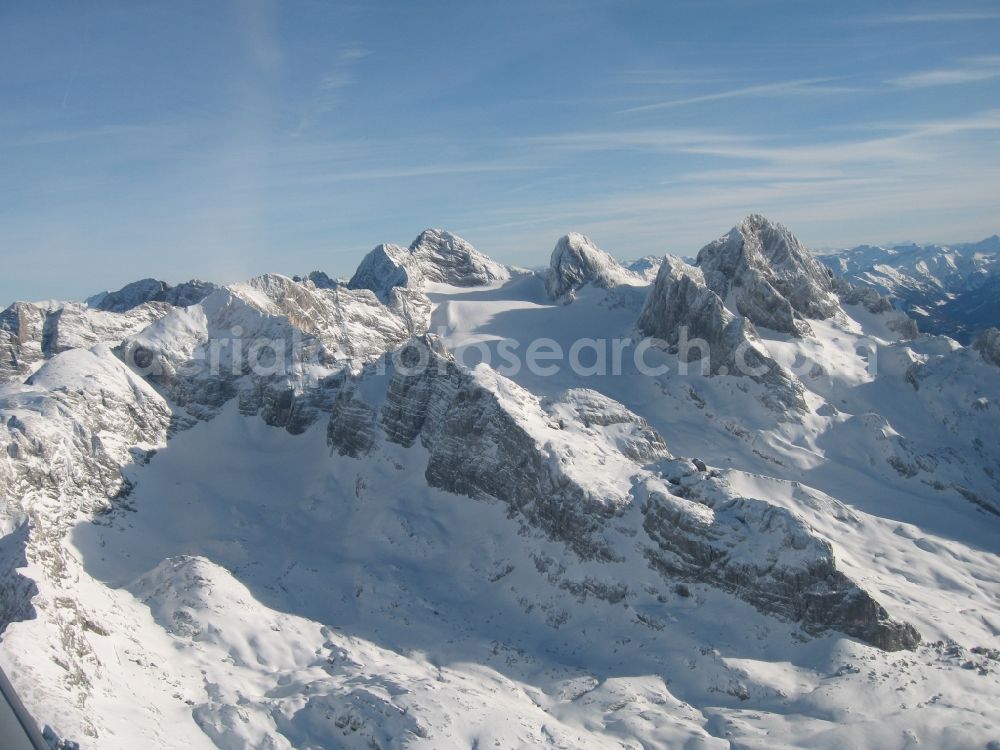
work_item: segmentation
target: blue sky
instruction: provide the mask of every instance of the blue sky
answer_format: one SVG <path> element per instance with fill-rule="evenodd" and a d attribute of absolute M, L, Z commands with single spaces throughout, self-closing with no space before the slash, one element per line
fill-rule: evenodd
<path fill-rule="evenodd" d="M 523 265 L 543 265 L 559 234 L 578 229 L 621 258 L 670 252 L 687 256 L 754 210 L 783 221 L 815 248 L 864 242 L 974 240 L 1000 230 L 1000 3 L 725 2 L 653 2 L 229 2 L 46 2 L 0 5 L 0 300 L 81 297 L 141 277 L 230 281 L 264 272 L 350 274 L 362 254 L 382 240 L 406 244 L 427 225 L 449 228 L 500 260 Z"/>

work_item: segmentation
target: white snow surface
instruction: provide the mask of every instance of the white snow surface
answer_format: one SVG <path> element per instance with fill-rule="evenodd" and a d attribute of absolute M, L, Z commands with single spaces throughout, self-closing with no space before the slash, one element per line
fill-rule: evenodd
<path fill-rule="evenodd" d="M 571 273 L 572 304 L 552 292 L 552 274 L 507 271 L 452 235 L 437 232 L 396 253 L 411 268 L 474 269 L 475 277 L 424 276 L 420 286 L 324 290 L 272 274 L 219 290 L 197 305 L 151 315 L 140 330 L 128 323 L 112 342 L 82 339 L 0 390 L 0 662 L 35 717 L 85 748 L 959 748 L 986 748 L 1000 741 L 1000 453 L 997 440 L 1000 370 L 945 336 L 901 340 L 886 315 L 847 305 L 800 337 L 758 327 L 761 346 L 803 384 L 808 412 L 789 416 L 765 405 L 761 384 L 740 376 L 702 376 L 667 350 L 648 349 L 642 363 L 669 371 L 646 375 L 635 359 L 636 323 L 651 281 L 587 249 L 590 275 Z M 282 336 L 293 328 L 325 353 L 312 376 L 294 375 L 295 388 L 399 346 L 409 336 L 430 330 L 572 482 L 582 483 L 616 510 L 609 527 L 621 553 L 613 560 L 582 559 L 496 499 L 453 494 L 427 485 L 428 448 L 381 441 L 378 450 L 356 459 L 331 450 L 322 414 L 295 435 L 248 412 L 235 396 L 198 415 L 177 401 L 177 379 L 146 380 L 115 356 L 141 346 L 159 356 L 170 374 L 204 384 L 211 376 L 200 363 L 208 344 L 236 327 L 244 339 Z M 672 580 L 643 557 L 637 486 L 668 486 L 672 468 L 683 466 L 693 509 L 708 523 L 721 513 L 694 500 L 748 498 L 809 530 L 808 545 L 829 544 L 839 569 L 924 639 L 913 651 L 886 652 L 836 632 L 814 635 L 705 583 Z M 632 411 L 660 433 L 673 457 L 644 467 L 622 455 L 630 424 L 581 421 L 581 412 Z M 574 373 L 565 360 L 549 375 L 509 366 L 504 350 L 521 356 L 538 336 L 569 352 L 581 338 L 594 339 Z M 769 533 L 747 532 L 732 549 L 733 558 L 790 564 L 802 549 L 772 549 Z M 385 378 L 360 384 L 373 403 L 384 396 Z M 613 361 L 613 341 L 624 342 L 620 369 Z M 621 597 L 594 593 L 622 584 Z M 739 515 L 721 520 L 739 532 Z"/>

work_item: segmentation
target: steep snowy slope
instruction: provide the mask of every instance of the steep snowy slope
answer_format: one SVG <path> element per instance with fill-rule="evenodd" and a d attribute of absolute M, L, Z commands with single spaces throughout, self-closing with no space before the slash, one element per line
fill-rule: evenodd
<path fill-rule="evenodd" d="M 122 322 L 141 309 L 163 313 L 107 337 L 36 358 L 23 376 L 0 388 L 0 660 L 35 715 L 86 747 L 982 747 L 1000 739 L 1000 450 L 994 437 L 999 398 L 996 335 L 987 334 L 976 350 L 944 338 L 911 335 L 879 298 L 836 285 L 786 228 L 755 216 L 703 251 L 700 268 L 667 257 L 651 285 L 576 234 L 560 240 L 546 273 L 510 272 L 451 234 L 428 229 L 408 248 L 381 245 L 364 260 L 350 283 L 268 275 L 213 291 L 196 305 L 88 312 Z M 682 349 L 683 337 L 706 340 L 708 360 Z"/>

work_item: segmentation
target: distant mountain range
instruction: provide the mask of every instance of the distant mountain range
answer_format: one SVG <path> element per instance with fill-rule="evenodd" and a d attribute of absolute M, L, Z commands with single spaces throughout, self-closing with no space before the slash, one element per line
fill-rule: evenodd
<path fill-rule="evenodd" d="M 916 320 L 922 332 L 948 335 L 967 345 L 985 328 L 1000 324 L 1000 236 L 994 235 L 979 242 L 950 245 L 929 244 L 925 245 L 909 244 L 882 246 L 865 245 L 821 255 L 821 260 L 839 276 L 854 284 L 868 286 L 893 299 L 894 304 Z"/>

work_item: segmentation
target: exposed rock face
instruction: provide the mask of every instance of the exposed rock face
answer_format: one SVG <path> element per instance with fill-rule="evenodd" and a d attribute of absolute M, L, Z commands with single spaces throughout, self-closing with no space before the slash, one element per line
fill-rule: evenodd
<path fill-rule="evenodd" d="M 1000 367 L 1000 329 L 994 328 L 990 328 L 985 330 L 973 344 L 973 348 L 977 350 L 985 361 L 995 366 Z"/>
<path fill-rule="evenodd" d="M 878 293 L 876 289 L 868 286 L 854 285 L 840 277 L 836 277 L 834 281 L 834 289 L 841 302 L 848 305 L 861 304 L 870 312 L 875 313 L 890 312 L 893 308 L 889 298 Z"/>
<path fill-rule="evenodd" d="M 328 429 L 328 442 L 344 455 L 361 456 L 371 451 L 381 438 L 408 448 L 418 439 L 429 452 L 426 479 L 432 486 L 473 497 L 490 496 L 503 500 L 532 523 L 570 545 L 582 558 L 612 558 L 607 542 L 599 538 L 600 519 L 612 516 L 628 504 L 628 487 L 584 477 L 581 466 L 567 466 L 556 459 L 560 444 L 570 439 L 562 431 L 569 420 L 595 432 L 611 432 L 617 437 L 613 445 L 577 446 L 591 455 L 581 462 L 587 467 L 604 460 L 624 460 L 627 455 L 656 459 L 668 455 L 662 440 L 642 419 L 594 391 L 572 391 L 562 400 L 546 403 L 483 365 L 472 372 L 461 367 L 439 348 L 435 338 L 414 340 L 400 358 L 400 367 L 386 366 L 387 375 L 377 376 L 370 366 L 365 375 L 342 389 L 334 405 Z M 373 385 L 373 378 L 385 379 L 383 386 Z"/>
<path fill-rule="evenodd" d="M 808 632 L 840 631 L 888 651 L 916 648 L 922 639 L 911 625 L 894 621 L 879 603 L 836 568 L 830 543 L 812 534 L 807 525 L 789 511 L 761 500 L 718 493 L 713 482 L 702 482 L 689 475 L 681 480 L 679 493 L 712 509 L 710 517 L 687 512 L 677 499 L 652 488 L 645 499 L 643 527 L 657 546 L 646 551 L 651 563 L 662 572 L 685 579 L 710 583 L 745 599 L 762 611 L 773 613 L 799 623 Z"/>
<path fill-rule="evenodd" d="M 697 257 L 697 264 L 704 272 L 706 283 L 724 301 L 732 294 L 737 310 L 756 325 L 795 335 L 808 332 L 808 326 L 801 318 L 825 319 L 836 313 L 839 307 L 833 288 L 831 272 L 814 258 L 787 228 L 758 215 L 751 215 L 725 235 L 701 249 Z"/>
<path fill-rule="evenodd" d="M 716 292 L 708 287 L 701 269 L 693 267 L 669 255 L 663 261 L 638 322 L 639 329 L 646 335 L 661 339 L 671 346 L 680 344 L 679 355 L 683 361 L 691 362 L 708 357 L 711 374 L 745 375 L 766 386 L 766 399 L 777 408 L 806 409 L 801 387 L 793 377 L 772 359 L 749 321 L 730 312 Z M 707 348 L 699 344 L 695 340 L 707 343 Z"/>
<path fill-rule="evenodd" d="M 198 280 L 193 280 L 174 286 L 153 278 L 147 278 L 129 284 L 116 292 L 103 292 L 88 299 L 87 303 L 91 308 L 112 312 L 124 312 L 149 302 L 164 302 L 172 306 L 187 306 L 199 302 L 218 287 L 214 284 Z"/>
<path fill-rule="evenodd" d="M 16 302 L 0 314 L 0 383 L 22 380 L 43 360 L 73 348 L 88 348 L 98 344 L 115 345 L 127 336 L 139 331 L 164 315 L 172 308 L 165 302 L 146 303 L 122 313 L 114 313 L 90 308 L 81 303 L 65 302 L 39 303 Z"/>
<path fill-rule="evenodd" d="M 31 518 L 40 513 L 48 523 L 70 521 L 78 514 L 105 510 L 113 497 L 125 487 L 119 468 L 141 458 L 142 452 L 164 444 L 172 413 L 164 400 L 153 388 L 121 363 L 106 346 L 100 345 L 91 350 L 77 349 L 59 354 L 47 362 L 20 387 L 8 390 L 0 399 L 0 437 L 6 449 L 0 453 L 0 487 L 5 501 L 0 507 L 6 513 L 22 513 Z"/>
<path fill-rule="evenodd" d="M 837 629 L 885 649 L 913 648 L 920 640 L 913 627 L 892 621 L 878 603 L 835 568 L 830 544 L 816 537 L 799 517 L 762 500 L 724 495 L 689 468 L 683 480 L 676 479 L 680 494 L 651 467 L 660 465 L 672 474 L 681 462 L 672 462 L 662 439 L 648 424 L 617 402 L 587 389 L 575 389 L 554 400 L 541 400 L 483 365 L 471 371 L 457 365 L 430 337 L 412 341 L 393 364 L 371 365 L 338 393 L 328 428 L 328 443 L 342 454 L 360 457 L 378 451 L 381 441 L 411 447 L 418 439 L 429 454 L 425 477 L 432 486 L 468 496 L 498 498 L 528 522 L 569 547 L 585 560 L 623 561 L 636 549 L 636 534 L 621 532 L 629 524 L 639 524 L 646 537 L 639 547 L 648 562 L 667 577 L 701 581 L 722 588 L 766 611 L 797 621 L 809 632 Z M 596 464 L 603 468 L 599 474 L 586 470 Z"/>
<path fill-rule="evenodd" d="M 623 266 L 610 255 L 595 245 L 588 237 L 574 231 L 560 238 L 552 252 L 545 279 L 546 291 L 551 299 L 556 300 L 571 294 L 585 285 L 590 284 L 604 288 L 608 288 L 629 283 L 636 284 L 641 282 L 640 277 Z"/>
<path fill-rule="evenodd" d="M 898 333 L 903 340 L 912 340 L 917 338 L 920 334 L 917 321 L 903 313 L 898 314 L 887 321 L 887 327 L 892 330 Z"/>
<path fill-rule="evenodd" d="M 423 280 L 423 276 L 419 268 L 411 268 L 408 250 L 399 246 L 390 244 L 380 244 L 368 253 L 363 259 L 348 284 L 348 288 L 357 290 L 362 289 L 372 290 L 381 300 L 386 300 L 390 290 L 396 287 L 419 287 Z"/>
<path fill-rule="evenodd" d="M 326 289 L 333 289 L 345 285 L 341 280 L 332 278 L 323 271 L 312 271 L 307 275 L 306 280 L 311 281 L 317 288 Z M 297 277 L 292 277 L 296 281 L 303 281 Z"/>
<path fill-rule="evenodd" d="M 267 422 L 299 433 L 329 406 L 346 369 L 359 366 L 427 328 L 431 304 L 421 292 L 404 288 L 390 288 L 385 305 L 370 290 L 322 289 L 273 273 L 217 291 L 196 306 L 175 310 L 156 324 L 125 340 L 117 351 L 123 360 L 166 390 L 172 399 L 198 418 L 210 418 L 229 399 L 238 397 L 242 413 L 261 414 Z"/>
<path fill-rule="evenodd" d="M 654 255 L 648 255 L 633 261 L 627 262 L 623 265 L 630 271 L 636 274 L 643 280 L 648 283 L 652 283 L 654 281 L 662 260 L 662 256 Z"/>
<path fill-rule="evenodd" d="M 440 229 L 427 229 L 419 235 L 409 247 L 411 257 L 421 269 L 426 280 L 457 286 L 481 286 L 508 279 L 510 275 L 509 270 L 475 248 L 461 237 Z"/>
<path fill-rule="evenodd" d="M 421 233 L 408 248 L 387 244 L 379 245 L 366 255 L 348 284 L 349 289 L 368 289 L 374 292 L 384 301 L 388 299 L 389 290 L 398 287 L 418 289 L 427 281 L 465 287 L 486 285 L 509 278 L 509 270 L 479 251 L 463 239 L 444 230 L 428 229 Z"/>

